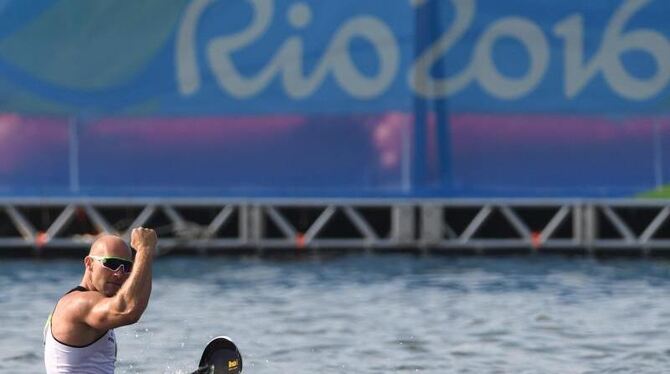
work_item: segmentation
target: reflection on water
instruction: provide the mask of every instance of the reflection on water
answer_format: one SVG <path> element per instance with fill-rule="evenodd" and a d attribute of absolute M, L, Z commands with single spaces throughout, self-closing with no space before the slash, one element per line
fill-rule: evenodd
<path fill-rule="evenodd" d="M 662 373 L 670 362 L 670 345 L 667 335 L 670 325 L 670 264 L 662 261 L 598 261 L 586 258 L 540 257 L 414 257 L 406 255 L 352 255 L 322 259 L 287 260 L 225 257 L 160 257 L 155 267 L 155 283 L 150 306 L 138 325 L 117 329 L 120 355 L 116 373 L 187 373 L 195 368 L 204 345 L 215 335 L 228 335 L 236 341 L 243 353 L 245 373 L 451 373 L 572 373 L 609 372 Z M 58 296 L 80 281 L 81 262 L 69 260 L 2 260 L 3 270 L 0 276 L 0 372 L 43 373 L 41 329 Z"/>

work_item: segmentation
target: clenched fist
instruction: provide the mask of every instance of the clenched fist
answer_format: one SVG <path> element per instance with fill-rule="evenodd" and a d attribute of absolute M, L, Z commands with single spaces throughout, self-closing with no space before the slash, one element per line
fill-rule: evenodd
<path fill-rule="evenodd" d="M 137 227 L 132 230 L 131 235 L 131 247 L 139 252 L 146 251 L 155 251 L 156 246 L 157 242 L 157 236 L 154 230 L 152 229 L 141 227 Z"/>

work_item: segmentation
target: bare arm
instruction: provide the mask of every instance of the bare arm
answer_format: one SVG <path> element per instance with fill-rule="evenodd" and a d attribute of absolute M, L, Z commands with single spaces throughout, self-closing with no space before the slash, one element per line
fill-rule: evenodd
<path fill-rule="evenodd" d="M 131 244 L 137 251 L 132 272 L 114 297 L 105 297 L 98 293 L 89 293 L 88 308 L 84 306 L 81 311 L 84 312 L 84 323 L 98 330 L 104 330 L 134 323 L 138 321 L 148 305 L 152 287 L 152 263 L 157 241 L 156 233 L 152 229 L 138 228 L 132 230 Z"/>

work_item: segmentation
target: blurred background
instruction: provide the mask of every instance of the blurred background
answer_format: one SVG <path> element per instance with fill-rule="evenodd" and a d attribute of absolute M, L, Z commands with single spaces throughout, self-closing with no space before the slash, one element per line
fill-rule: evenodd
<path fill-rule="evenodd" d="M 314 2 L 272 1 L 144 1 L 139 3 L 58 1 L 27 2 L 4 0 L 0 5 L 3 26 L 0 32 L 0 190 L 5 197 L 143 197 L 379 197 L 631 197 L 663 187 L 670 175 L 668 93 L 670 45 L 667 39 L 664 1 L 610 1 L 541 3 L 515 0 L 499 4 L 471 1 Z"/>
<path fill-rule="evenodd" d="M 147 312 L 148 323 L 121 337 L 132 350 L 120 353 L 121 372 L 186 372 L 209 337 L 232 330 L 250 357 L 250 372 L 524 372 L 657 371 L 670 357 L 656 330 L 670 323 L 662 301 L 669 278 L 664 260 L 601 264 L 590 257 L 539 259 L 537 253 L 665 255 L 670 245 L 670 100 L 670 3 L 658 0 L 533 1 L 419 0 L 367 1 L 192 0 L 94 1 L 72 0 L 0 0 L 0 254 L 12 269 L 0 275 L 2 319 L 35 325 L 30 310 L 45 318 L 59 294 L 78 281 L 80 264 L 59 257 L 84 254 L 96 236 L 106 231 L 128 238 L 130 228 L 140 225 L 156 228 L 161 238 L 161 254 L 236 254 L 240 257 L 203 259 L 173 257 L 159 262 L 157 307 Z M 571 336 L 594 307 L 588 300 L 632 290 L 647 303 L 653 323 L 617 336 L 615 326 L 630 315 L 613 308 L 604 323 Z M 0 358 L 0 370 L 41 371 L 39 332 L 23 339 L 19 330 L 0 339 L 3 345 L 24 342 Z M 337 304 L 319 303 L 332 312 L 347 304 L 351 314 L 337 312 L 327 318 L 293 315 L 325 290 L 332 292 Z M 533 323 L 501 330 L 496 317 L 466 317 L 499 302 L 509 316 Z M 495 254 L 521 251 L 534 256 L 517 260 L 430 258 L 439 254 Z M 208 300 L 216 311 L 181 310 L 173 300 Z M 380 326 L 373 317 L 389 310 L 405 310 L 420 321 L 418 328 L 400 312 Z M 232 309 L 213 295 L 231 293 L 230 282 L 241 285 Z M 159 327 L 169 323 L 189 326 L 185 335 L 171 336 Z M 235 312 L 252 309 L 259 331 L 239 327 L 250 323 Z M 462 330 L 451 339 L 432 326 L 454 324 Z M 630 351 L 630 346 L 659 338 L 652 351 Z M 389 334 L 352 345 L 368 329 Z M 370 322 L 360 332 L 343 325 L 354 318 Z M 557 340 L 543 348 L 523 345 L 536 338 Z M 412 255 L 369 256 L 376 251 L 409 251 Z M 302 347 L 294 358 L 273 346 Z M 375 290 L 396 284 L 385 292 L 400 298 L 379 299 Z M 278 258 L 245 260 L 246 255 L 281 254 Z M 465 308 L 448 312 L 450 304 L 465 297 Z M 333 342 L 314 346 L 314 338 L 326 334 Z M 154 343 L 150 361 L 137 353 Z M 625 310 L 640 300 L 615 299 Z M 555 320 L 569 310 L 581 318 Z M 585 346 L 573 345 L 578 338 L 595 338 Z M 306 320 L 316 325 L 307 333 L 299 328 Z M 31 256 L 29 260 L 10 260 L 8 255 Z M 187 325 L 193 316 L 200 316 L 201 325 Z M 389 357 L 403 357 L 403 363 L 388 363 Z M 32 278 L 53 285 L 41 289 Z M 334 256 L 345 248 L 350 256 Z"/>

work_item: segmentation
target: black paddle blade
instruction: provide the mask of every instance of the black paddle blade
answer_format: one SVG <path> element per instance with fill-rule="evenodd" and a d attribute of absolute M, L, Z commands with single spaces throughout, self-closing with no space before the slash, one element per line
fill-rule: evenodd
<path fill-rule="evenodd" d="M 202 374 L 238 374 L 242 372 L 242 358 L 240 353 L 236 346 L 228 337 L 222 336 L 215 338 L 207 344 L 200 361 L 199 368 L 195 373 Z"/>

